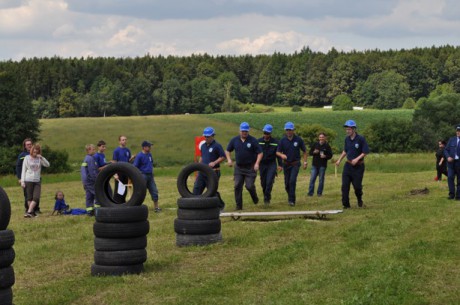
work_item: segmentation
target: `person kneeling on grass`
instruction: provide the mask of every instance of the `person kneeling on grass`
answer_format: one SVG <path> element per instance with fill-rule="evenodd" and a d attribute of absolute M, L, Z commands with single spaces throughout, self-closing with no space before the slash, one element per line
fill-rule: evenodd
<path fill-rule="evenodd" d="M 57 191 L 55 195 L 55 203 L 53 211 L 51 215 L 54 215 L 55 213 L 58 215 L 65 214 L 70 208 L 68 204 L 66 204 L 64 197 L 64 195 L 62 191 Z"/>
<path fill-rule="evenodd" d="M 86 209 L 88 216 L 94 216 L 94 209 L 98 207 L 95 203 L 95 184 L 96 178 L 98 174 L 98 166 L 93 156 L 97 150 L 93 144 L 89 144 L 85 146 L 87 155 L 85 157 L 83 162 L 81 166 L 81 177 L 82 181 L 86 194 Z"/>

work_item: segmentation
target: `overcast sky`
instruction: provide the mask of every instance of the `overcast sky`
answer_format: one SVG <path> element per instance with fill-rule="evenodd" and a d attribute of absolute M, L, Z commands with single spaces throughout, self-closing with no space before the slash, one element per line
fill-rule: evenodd
<path fill-rule="evenodd" d="M 205 53 L 213 55 L 270 54 L 274 52 L 293 53 L 306 45 L 315 51 L 327 52 L 333 47 L 343 51 L 378 49 L 382 50 L 447 45 L 460 46 L 460 0 L 454 0 L 181 0 L 0 0 L 0 60 L 58 56 L 65 57 L 99 56 L 128 57 L 151 55 L 172 55 L 185 56 Z"/>

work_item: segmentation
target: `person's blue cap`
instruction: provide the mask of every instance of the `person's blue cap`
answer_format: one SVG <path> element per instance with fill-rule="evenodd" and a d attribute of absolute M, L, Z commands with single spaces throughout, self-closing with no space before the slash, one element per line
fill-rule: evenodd
<path fill-rule="evenodd" d="M 460 124 L 457 124 L 456 129 L 458 131 L 460 131 Z"/>
<path fill-rule="evenodd" d="M 351 120 L 347 120 L 343 126 L 343 127 L 347 127 L 356 128 L 357 126 L 355 122 L 356 121 Z"/>
<path fill-rule="evenodd" d="M 272 125 L 268 124 L 266 124 L 263 128 L 263 132 L 272 133 L 273 129 Z"/>
<path fill-rule="evenodd" d="M 212 127 L 206 127 L 205 129 L 204 127 L 203 136 L 207 137 L 215 135 L 214 130 Z"/>
<path fill-rule="evenodd" d="M 246 122 L 242 122 L 240 125 L 240 131 L 249 131 L 250 127 L 248 123 Z"/>
<path fill-rule="evenodd" d="M 291 122 L 287 122 L 286 124 L 285 122 L 284 130 L 294 130 L 295 128 L 293 123 Z"/>
<path fill-rule="evenodd" d="M 142 142 L 142 147 L 147 147 L 145 146 L 151 147 L 152 145 L 152 143 L 148 141 L 147 142 L 146 140 Z"/>

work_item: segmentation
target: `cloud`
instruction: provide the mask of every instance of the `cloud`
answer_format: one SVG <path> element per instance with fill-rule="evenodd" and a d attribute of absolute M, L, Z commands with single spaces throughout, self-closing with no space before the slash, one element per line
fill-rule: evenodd
<path fill-rule="evenodd" d="M 327 52 L 332 46 L 325 38 L 309 36 L 291 31 L 286 33 L 276 32 L 270 32 L 251 40 L 251 39 L 247 37 L 229 40 L 220 43 L 216 46 L 222 53 L 239 54 L 270 54 L 275 51 L 285 53 L 291 53 L 295 51 L 300 51 L 305 46 L 310 46 L 312 49 Z"/>

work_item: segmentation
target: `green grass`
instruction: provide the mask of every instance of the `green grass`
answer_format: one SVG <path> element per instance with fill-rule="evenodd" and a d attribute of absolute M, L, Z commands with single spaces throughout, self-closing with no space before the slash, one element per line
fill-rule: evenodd
<path fill-rule="evenodd" d="M 328 217 L 323 221 L 298 217 L 246 218 L 237 222 L 227 218 L 222 219 L 223 242 L 209 246 L 180 248 L 176 247 L 173 223 L 175 217 L 177 193 L 174 176 L 162 176 L 157 178 L 163 212 L 149 215 L 151 230 L 148 236 L 148 260 L 145 265 L 147 271 L 139 276 L 91 278 L 90 269 L 94 254 L 92 226 L 94 220 L 84 216 L 49 216 L 57 189 L 63 190 L 67 201 L 73 207 L 83 208 L 84 192 L 80 182 L 43 183 L 42 208 L 46 212 L 36 219 L 22 219 L 22 193 L 18 186 L 6 188 L 12 202 L 13 214 L 10 227 L 16 234 L 15 250 L 18 255 L 15 262 L 16 282 L 14 286 L 15 304 L 282 304 L 457 304 L 460 294 L 458 290 L 460 283 L 458 260 L 460 249 L 458 230 L 460 223 L 460 205 L 446 199 L 446 183 L 433 182 L 434 171 L 415 172 L 407 174 L 370 171 L 365 174 L 364 186 L 366 209 L 353 208 L 344 213 Z M 298 203 L 295 210 L 319 210 L 340 208 L 340 175 L 337 179 L 332 172 L 327 173 L 324 197 L 306 197 L 308 171 L 301 171 L 298 183 Z M 275 182 L 272 204 L 268 209 L 251 204 L 246 190 L 244 194 L 244 207 L 246 211 L 275 211 L 290 210 L 282 184 L 282 177 Z M 234 206 L 231 174 L 223 174 L 219 190 L 227 204 L 227 210 L 232 210 Z M 409 196 L 410 189 L 427 187 L 431 190 L 428 195 Z M 150 199 L 146 203 L 151 207 Z"/>
<path fill-rule="evenodd" d="M 348 114 L 314 110 L 299 113 L 249 114 L 229 114 L 151 117 L 49 120 L 43 120 L 42 143 L 69 151 L 73 163 L 82 162 L 84 143 L 105 139 L 109 144 L 109 157 L 120 133 L 127 135 L 130 147 L 136 153 L 143 138 L 155 142 L 153 154 L 159 165 L 155 170 L 156 180 L 160 193 L 161 214 L 149 213 L 151 230 L 148 236 L 146 271 L 138 276 L 110 277 L 91 277 L 90 272 L 94 251 L 92 225 L 95 220 L 85 216 L 50 216 L 56 190 L 62 190 L 72 208 L 84 208 L 84 193 L 77 169 L 68 174 L 43 175 L 41 205 L 44 213 L 36 219 L 24 219 L 22 191 L 13 176 L 0 177 L 0 183 L 9 195 L 12 205 L 12 217 L 10 225 L 16 236 L 14 248 L 16 252 L 14 296 L 16 305 L 69 304 L 167 304 L 337 304 L 344 305 L 367 304 L 371 305 L 404 304 L 458 304 L 460 280 L 458 261 L 460 250 L 460 204 L 447 200 L 447 182 L 434 182 L 434 153 L 416 154 L 372 154 L 366 158 L 366 171 L 364 181 L 364 199 L 367 209 L 356 209 L 352 190 L 352 209 L 319 221 L 315 218 L 283 217 L 245 218 L 239 221 L 222 218 L 222 243 L 202 247 L 176 248 L 173 224 L 176 214 L 176 177 L 182 166 L 193 160 L 193 137 L 200 134 L 204 126 L 213 125 L 217 132 L 217 139 L 225 146 L 230 138 L 237 134 L 239 121 L 246 120 L 256 128 L 250 131 L 257 136 L 266 118 L 279 129 L 288 118 L 298 124 L 323 117 L 325 122 L 336 124 L 338 130 Z M 323 197 L 306 197 L 310 170 L 299 172 L 296 210 L 340 209 L 341 166 L 336 178 L 332 164 L 328 169 Z M 275 182 L 272 204 L 269 208 L 251 205 L 249 195 L 244 191 L 244 211 L 278 211 L 293 210 L 288 206 L 281 173 Z M 224 165 L 219 190 L 230 212 L 234 207 L 232 170 Z M 357 112 L 355 118 L 360 127 L 371 121 L 365 112 Z M 410 190 L 426 187 L 431 191 L 426 195 L 409 195 Z M 395 111 L 386 114 L 407 116 L 411 112 Z M 369 116 L 385 115 L 383 111 L 367 111 Z M 260 197 L 260 185 L 257 179 L 257 189 Z M 152 207 L 149 198 L 144 203 Z"/>

